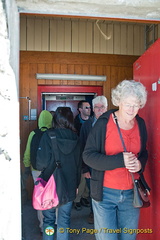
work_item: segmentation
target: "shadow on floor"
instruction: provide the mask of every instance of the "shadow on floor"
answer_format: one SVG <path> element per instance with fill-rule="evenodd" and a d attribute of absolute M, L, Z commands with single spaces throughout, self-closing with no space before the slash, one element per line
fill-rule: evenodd
<path fill-rule="evenodd" d="M 80 233 L 79 234 L 73 233 L 70 235 L 70 240 L 95 240 L 95 237 L 93 233 L 92 235 L 92 229 L 94 228 L 93 224 L 88 224 L 87 219 L 91 208 L 83 207 L 81 211 L 78 211 L 73 208 L 72 207 L 71 220 L 71 229 L 80 229 Z M 22 240 L 42 240 L 42 237 L 40 232 L 39 225 L 37 217 L 37 212 L 33 208 L 31 204 L 31 201 L 27 201 L 22 207 L 22 232 L 23 236 Z"/>

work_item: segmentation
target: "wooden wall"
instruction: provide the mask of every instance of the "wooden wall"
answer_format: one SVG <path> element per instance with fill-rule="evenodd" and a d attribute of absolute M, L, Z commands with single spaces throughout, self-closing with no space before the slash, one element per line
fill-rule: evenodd
<path fill-rule="evenodd" d="M 98 23 L 100 31 L 96 24 L 96 20 L 90 19 L 64 18 L 32 16 L 28 15 L 22 15 L 20 19 L 20 50 L 33 51 L 47 51 L 70 52 L 96 53 L 111 54 L 136 55 L 140 55 L 144 53 L 145 49 L 145 28 L 146 24 L 139 23 L 123 22 L 117 22 L 101 20 Z M 107 41 L 101 33 L 100 30 L 106 35 L 110 38 Z"/>
<path fill-rule="evenodd" d="M 111 88 L 115 87 L 119 81 L 126 79 L 132 79 L 133 73 L 133 68 L 132 66 L 138 57 L 139 56 L 132 56 L 104 54 L 75 53 L 57 52 L 49 52 L 27 51 L 20 51 L 20 97 L 28 97 L 31 99 L 31 108 L 37 109 L 38 105 L 37 98 L 37 90 L 39 85 L 56 86 L 86 86 L 103 86 L 103 94 L 108 98 L 109 104 L 109 108 L 113 107 L 110 100 L 111 94 Z M 66 73 L 71 74 L 99 75 L 107 75 L 107 81 L 105 82 L 78 81 L 56 80 L 36 80 L 36 73 L 58 73 L 62 74 Z M 25 148 L 26 144 L 29 133 L 37 126 L 37 121 L 27 121 L 23 120 L 23 116 L 28 115 L 28 99 L 20 98 L 20 139 L 21 159 L 22 161 Z M 28 185 L 28 189 L 30 197 L 31 195 L 33 184 L 32 179 L 30 179 Z M 22 166 L 23 169 L 23 163 Z"/>

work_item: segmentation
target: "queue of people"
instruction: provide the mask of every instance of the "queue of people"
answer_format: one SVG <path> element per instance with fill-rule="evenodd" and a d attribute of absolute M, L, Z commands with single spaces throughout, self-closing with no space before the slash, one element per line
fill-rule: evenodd
<path fill-rule="evenodd" d="M 95 234 L 96 240 L 136 240 L 136 233 L 130 234 L 124 233 L 122 229 L 126 228 L 131 229 L 137 229 L 139 220 L 139 209 L 133 207 L 133 186 L 131 174 L 133 172 L 135 179 L 138 178 L 139 174 L 144 172 L 148 155 L 146 147 L 147 137 L 145 122 L 138 114 L 139 109 L 143 108 L 147 100 L 147 93 L 145 87 L 139 82 L 132 80 L 124 80 L 117 85 L 112 91 L 112 104 L 118 108 L 107 111 L 108 103 L 106 96 L 101 96 L 95 97 L 92 101 L 93 114 L 91 117 L 91 104 L 86 101 L 80 101 L 78 105 L 79 114 L 74 119 L 72 111 L 69 107 L 58 107 L 54 114 L 51 126 L 51 130 L 55 131 L 59 153 L 62 157 L 62 168 L 66 182 L 69 195 L 68 203 L 58 207 L 58 214 L 55 208 L 43 211 L 43 236 L 43 240 L 54 240 L 54 234 L 50 235 L 46 234 L 46 228 L 49 226 L 55 229 L 55 222 L 57 225 L 57 229 L 64 228 L 70 228 L 70 222 L 72 206 L 77 210 L 81 210 L 82 206 L 90 207 L 90 213 L 88 217 L 88 222 L 94 224 L 94 229 L 111 229 L 114 231 L 99 231 Z M 45 173 L 48 165 L 53 166 L 54 156 L 54 151 L 46 131 L 42 137 L 38 151 L 37 164 L 37 168 L 40 172 L 44 172 L 47 180 L 52 173 L 52 168 Z M 114 118 L 117 118 L 118 123 L 128 152 L 124 151 Z M 69 232 L 61 233 L 57 230 L 57 240 L 69 240 Z M 30 167 L 29 158 L 26 162 L 26 151 L 29 156 L 29 147 L 30 143 L 28 140 L 23 162 L 26 167 Z M 120 228 L 122 231 L 115 231 Z"/>

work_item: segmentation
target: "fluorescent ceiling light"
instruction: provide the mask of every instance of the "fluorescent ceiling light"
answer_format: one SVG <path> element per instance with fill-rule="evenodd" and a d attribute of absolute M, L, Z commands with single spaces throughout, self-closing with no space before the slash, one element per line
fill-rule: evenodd
<path fill-rule="evenodd" d="M 89 75 L 85 75 L 71 74 L 47 74 L 37 73 L 36 75 L 36 79 L 41 79 L 58 80 L 74 80 L 91 81 L 106 81 L 106 76 Z"/>

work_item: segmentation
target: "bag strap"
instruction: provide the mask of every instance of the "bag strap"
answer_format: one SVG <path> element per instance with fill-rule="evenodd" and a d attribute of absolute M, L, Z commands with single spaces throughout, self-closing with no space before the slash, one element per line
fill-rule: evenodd
<path fill-rule="evenodd" d="M 47 131 L 47 132 L 51 140 L 52 144 L 52 150 L 54 153 L 55 157 L 56 167 L 60 168 L 61 167 L 61 163 L 59 157 L 59 150 L 57 144 L 56 136 L 55 131 L 51 130 Z"/>
<path fill-rule="evenodd" d="M 117 127 L 121 141 L 125 152 L 127 152 L 127 150 L 124 142 L 120 128 L 117 120 L 117 117 L 113 111 L 113 114 Z M 146 190 L 147 190 L 148 194 L 151 194 L 149 193 L 150 189 L 150 188 L 145 180 L 144 175 L 143 177 L 143 173 L 138 174 L 140 175 L 140 178 L 143 184 L 144 185 Z M 134 179 L 135 181 L 133 173 L 130 173 L 132 178 L 133 183 L 134 185 Z"/>
<path fill-rule="evenodd" d="M 118 122 L 117 117 L 113 111 L 113 114 L 117 127 L 121 141 L 124 149 L 124 152 L 127 152 L 126 146 L 125 145 L 124 140 L 122 136 L 122 135 Z M 132 178 L 133 184 L 134 182 L 134 175 L 131 173 L 130 172 Z"/>
<path fill-rule="evenodd" d="M 113 111 L 113 114 L 117 127 L 121 141 L 125 152 L 127 152 L 127 150 L 124 142 L 120 128 L 117 120 L 117 117 Z"/>

